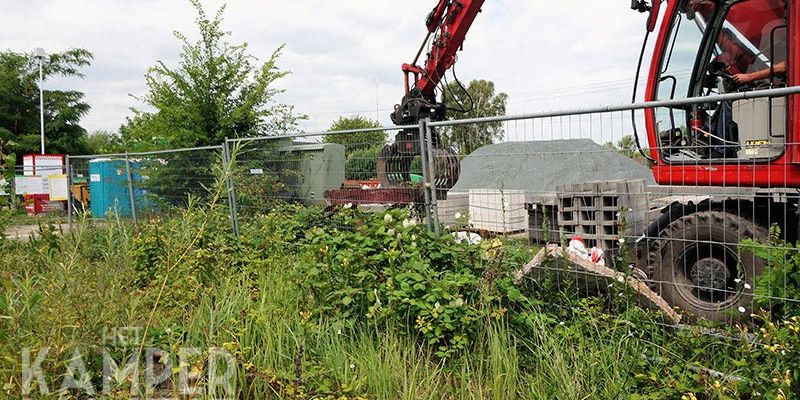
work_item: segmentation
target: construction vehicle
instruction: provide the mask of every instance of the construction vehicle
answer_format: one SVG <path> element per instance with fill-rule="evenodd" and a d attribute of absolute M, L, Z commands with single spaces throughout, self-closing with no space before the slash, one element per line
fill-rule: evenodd
<path fill-rule="evenodd" d="M 769 267 L 741 242 L 746 239 L 769 240 L 770 227 L 778 227 L 785 242 L 800 240 L 798 209 L 800 172 L 800 120 L 793 117 L 800 106 L 794 95 L 781 97 L 754 98 L 645 109 L 646 149 L 641 145 L 635 114 L 632 119 L 637 150 L 651 163 L 657 186 L 647 186 L 642 182 L 588 183 L 561 188 L 551 203 L 530 209 L 557 214 L 557 227 L 566 234 L 577 234 L 612 254 L 620 250 L 625 234 L 642 235 L 635 245 L 638 271 L 667 302 L 699 317 L 715 321 L 741 321 L 757 310 L 753 299 L 755 278 Z M 798 1 L 773 0 L 632 0 L 632 9 L 649 14 L 633 94 L 634 102 L 649 36 L 657 33 L 647 80 L 645 101 L 673 100 L 798 85 L 800 75 L 797 40 Z M 456 55 L 484 1 L 478 0 L 440 0 L 426 20 L 428 34 L 412 64 L 404 64 L 406 94 L 391 116 L 397 126 L 412 126 L 423 120 L 442 121 L 447 110 L 435 94 L 446 72 L 456 63 Z M 403 187 L 410 179 L 412 160 L 420 155 L 420 130 L 412 128 L 398 133 L 393 144 L 384 147 L 377 165 L 382 187 Z M 437 162 L 431 167 L 439 189 L 450 189 L 460 174 L 459 160 L 435 131 L 430 138 Z M 427 48 L 427 59 L 422 67 L 416 63 Z"/>
<path fill-rule="evenodd" d="M 650 223 L 637 246 L 641 268 L 645 271 L 653 287 L 671 304 L 698 316 L 718 321 L 747 319 L 756 310 L 753 301 L 754 279 L 771 267 L 740 242 L 749 238 L 767 243 L 770 227 L 779 227 L 783 240 L 794 243 L 798 238 L 798 189 L 800 185 L 800 122 L 796 119 L 799 103 L 795 96 L 712 102 L 685 106 L 645 109 L 645 120 L 648 151 L 640 150 L 651 162 L 656 182 L 664 187 L 654 192 L 672 193 L 667 204 Z M 649 13 L 645 43 L 651 32 L 657 32 L 645 93 L 645 101 L 670 100 L 793 86 L 798 84 L 798 46 L 788 44 L 796 42 L 800 7 L 796 1 L 770 0 L 713 1 L 709 0 L 633 0 L 632 9 Z"/>
<path fill-rule="evenodd" d="M 600 247 L 620 247 L 618 239 L 626 233 L 619 228 L 624 225 L 640 238 L 635 245 L 639 267 L 652 287 L 669 303 L 693 315 L 716 321 L 741 321 L 757 310 L 753 296 L 756 277 L 766 270 L 768 262 L 755 256 L 749 248 L 739 245 L 747 238 L 768 242 L 770 227 L 778 227 L 787 243 L 799 240 L 798 209 L 800 174 L 800 121 L 792 117 L 800 105 L 793 96 L 766 98 L 751 98 L 645 110 L 647 151 L 641 147 L 634 116 L 634 134 L 639 151 L 650 161 L 657 186 L 645 187 L 639 182 L 590 183 L 561 188 L 554 203 L 560 230 L 590 238 Z M 634 89 L 637 85 L 650 33 L 657 32 L 644 101 L 672 100 L 793 86 L 799 83 L 798 54 L 796 22 L 800 14 L 797 1 L 773 0 L 632 0 L 632 9 L 649 14 Z M 416 122 L 423 115 L 434 120 L 443 118 L 441 107 L 431 95 L 442 73 L 449 65 L 432 51 L 425 68 L 404 65 L 405 72 L 415 74 L 416 85 L 411 87 L 392 119 L 396 124 Z M 413 131 L 399 134 L 396 147 L 386 154 L 414 154 L 418 138 Z M 471 5 L 473 13 L 464 14 L 465 30 L 478 10 L 478 2 L 463 2 L 464 10 Z M 441 1 L 431 16 L 440 18 L 443 5 L 460 9 L 454 3 Z M 460 31 L 451 44 L 458 47 L 466 31 Z M 621 218 L 611 210 L 626 208 Z M 428 23 L 429 33 L 438 28 Z"/>
<path fill-rule="evenodd" d="M 447 111 L 444 101 L 437 100 L 437 91 L 446 74 L 457 63 L 457 53 L 462 47 L 467 33 L 480 10 L 485 0 L 440 0 L 428 15 L 425 22 L 427 34 L 414 59 L 410 64 L 403 64 L 402 68 L 405 78 L 405 94 L 391 115 L 392 122 L 399 126 L 417 125 L 421 120 L 440 121 L 445 119 Z M 397 134 L 393 143 L 384 147 L 377 162 L 378 176 L 384 188 L 402 187 L 411 181 L 412 165 L 414 158 L 420 156 L 420 130 L 415 128 L 402 130 Z M 445 192 L 455 184 L 459 177 L 460 166 L 457 154 L 445 146 L 440 135 L 434 131 L 430 140 L 432 145 L 434 164 L 433 173 L 436 187 Z M 427 57 L 423 66 L 417 65 L 422 53 L 427 50 Z M 446 89 L 441 87 L 440 92 L 444 98 Z"/>

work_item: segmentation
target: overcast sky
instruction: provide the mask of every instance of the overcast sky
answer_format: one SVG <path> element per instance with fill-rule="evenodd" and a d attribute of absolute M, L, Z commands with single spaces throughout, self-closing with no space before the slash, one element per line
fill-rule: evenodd
<path fill-rule="evenodd" d="M 228 0 L 224 28 L 232 32 L 231 42 L 249 42 L 251 54 L 263 61 L 281 44 L 287 45 L 278 65 L 293 74 L 277 83 L 287 92 L 279 100 L 296 106 L 296 112 L 310 116 L 303 124 L 307 131 L 325 130 L 338 116 L 360 114 L 390 125 L 388 114 L 402 96 L 401 63 L 411 61 L 425 34 L 423 20 L 436 1 L 432 0 L 335 0 Z M 629 10 L 629 0 L 488 0 L 468 35 L 456 69 L 461 80 L 486 79 L 494 81 L 498 90 L 509 94 L 509 114 L 593 105 L 625 103 L 629 98 L 639 50 L 644 32 L 644 17 Z M 81 123 L 89 130 L 116 130 L 130 113 L 129 107 L 141 106 L 131 95 L 141 95 L 146 91 L 143 75 L 158 59 L 170 66 L 176 66 L 181 46 L 171 33 L 174 29 L 196 39 L 195 13 L 188 0 L 2 0 L 4 12 L 0 15 L 0 48 L 23 52 L 39 47 L 58 52 L 71 47 L 83 47 L 95 53 L 94 65 L 85 69 L 86 79 L 53 80 L 46 86 L 75 88 L 85 92 L 93 110 Z M 224 1 L 203 0 L 208 14 L 212 15 Z"/>

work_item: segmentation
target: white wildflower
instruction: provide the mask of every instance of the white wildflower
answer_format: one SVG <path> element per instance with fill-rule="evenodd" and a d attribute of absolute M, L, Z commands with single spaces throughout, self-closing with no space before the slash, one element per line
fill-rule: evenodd
<path fill-rule="evenodd" d="M 746 283 L 744 284 L 744 288 L 750 290 L 748 289 L 752 289 L 752 286 L 750 284 Z"/>
<path fill-rule="evenodd" d="M 342 334 L 342 330 L 340 329 L 337 330 L 337 335 L 341 335 Z"/>
<path fill-rule="evenodd" d="M 391 222 L 393 220 L 393 216 L 392 218 L 391 214 L 386 214 L 384 217 L 384 221 L 387 223 Z"/>
<path fill-rule="evenodd" d="M 734 280 L 737 284 L 742 282 L 742 280 L 738 278 Z"/>
<path fill-rule="evenodd" d="M 405 219 L 402 224 L 404 228 L 413 227 L 417 225 L 416 220 L 412 219 Z"/>
<path fill-rule="evenodd" d="M 742 306 L 741 305 L 738 309 L 738 310 L 740 313 L 744 313 L 746 312 L 746 308 Z"/>
<path fill-rule="evenodd" d="M 390 229 L 387 231 L 387 235 L 392 236 L 396 235 L 395 234 L 395 229 Z"/>
<path fill-rule="evenodd" d="M 354 364 L 350 364 L 350 369 L 355 369 L 355 365 Z"/>
<path fill-rule="evenodd" d="M 624 277 L 620 276 L 617 276 L 616 280 L 621 283 L 624 283 Z"/>
<path fill-rule="evenodd" d="M 613 287 L 613 283 L 612 283 L 608 285 L 608 288 L 612 288 Z"/>
<path fill-rule="evenodd" d="M 343 208 L 348 209 L 352 208 L 353 207 L 353 203 L 348 203 L 344 205 Z"/>
<path fill-rule="evenodd" d="M 621 238 L 618 240 L 619 244 L 623 244 L 625 243 L 625 239 L 623 238 Z"/>
<path fill-rule="evenodd" d="M 462 214 L 460 212 L 456 212 L 454 216 L 456 220 L 457 219 L 461 219 L 462 218 Z"/>
<path fill-rule="evenodd" d="M 565 324 L 565 322 L 561 321 L 563 322 L 559 322 L 560 327 L 561 326 L 564 326 Z"/>

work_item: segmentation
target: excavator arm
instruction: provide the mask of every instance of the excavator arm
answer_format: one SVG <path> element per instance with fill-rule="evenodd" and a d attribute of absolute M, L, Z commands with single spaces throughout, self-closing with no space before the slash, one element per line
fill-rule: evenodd
<path fill-rule="evenodd" d="M 401 65 L 405 78 L 405 94 L 400 104 L 396 105 L 390 119 L 397 125 L 416 125 L 425 118 L 435 121 L 445 120 L 446 106 L 437 100 L 436 89 L 444 78 L 446 72 L 453 67 L 466 36 L 485 0 L 440 0 L 426 18 L 427 34 L 412 63 Z M 413 159 L 420 155 L 420 133 L 418 129 L 406 129 L 398 132 L 393 143 L 383 148 L 377 163 L 377 173 L 383 187 L 406 187 L 411 179 Z M 452 149 L 445 148 L 438 133 L 432 131 L 431 140 L 434 162 L 431 168 L 436 186 L 444 195 L 448 189 L 455 185 L 460 173 L 460 160 Z M 422 66 L 417 64 L 422 54 L 427 48 L 427 58 Z"/>
<path fill-rule="evenodd" d="M 405 78 L 405 96 L 392 114 L 392 121 L 399 125 L 413 124 L 423 118 L 429 117 L 434 120 L 444 120 L 445 107 L 436 100 L 436 88 L 444 77 L 446 72 L 455 64 L 457 52 L 461 49 L 466 36 L 485 0 L 440 0 L 428 15 L 425 22 L 428 33 L 412 63 L 401 65 Z M 427 58 L 422 66 L 417 64 L 422 53 L 428 47 Z"/>

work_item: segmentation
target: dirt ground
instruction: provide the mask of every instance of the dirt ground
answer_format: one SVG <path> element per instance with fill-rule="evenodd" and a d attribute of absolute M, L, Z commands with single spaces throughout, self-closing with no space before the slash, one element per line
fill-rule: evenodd
<path fill-rule="evenodd" d="M 40 235 L 39 229 L 39 225 L 21 225 L 9 228 L 5 233 L 7 239 L 27 241 L 32 237 L 36 238 Z M 68 224 L 60 224 L 60 231 L 64 232 L 69 229 Z"/>

